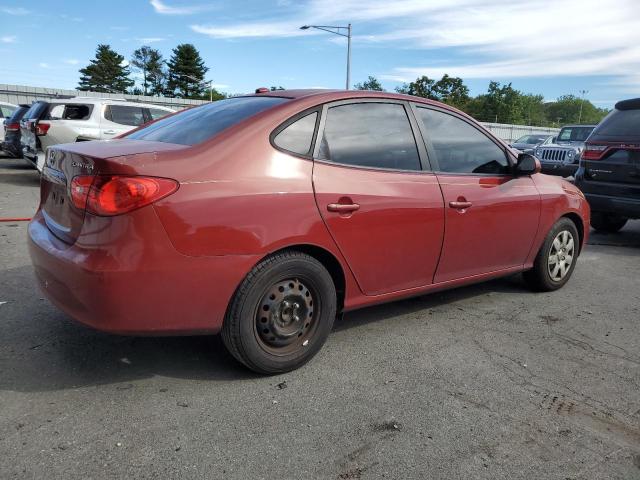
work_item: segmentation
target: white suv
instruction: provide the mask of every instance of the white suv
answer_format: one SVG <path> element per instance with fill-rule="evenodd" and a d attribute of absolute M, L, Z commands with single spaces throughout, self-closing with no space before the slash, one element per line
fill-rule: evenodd
<path fill-rule="evenodd" d="M 163 117 L 175 111 L 166 107 L 125 101 L 87 97 L 78 97 L 70 99 L 35 102 L 21 123 L 22 144 L 24 156 L 33 163 L 41 172 L 45 152 L 48 147 L 59 144 L 81 141 L 110 139 L 148 122 Z"/>
<path fill-rule="evenodd" d="M 0 101 L 0 143 L 4 138 L 4 126 L 5 120 L 11 116 L 15 110 L 16 110 L 17 106 L 12 104 Z"/>

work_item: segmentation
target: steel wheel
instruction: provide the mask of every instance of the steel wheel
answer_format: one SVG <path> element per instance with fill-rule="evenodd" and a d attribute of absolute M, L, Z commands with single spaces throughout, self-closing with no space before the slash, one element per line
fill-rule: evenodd
<path fill-rule="evenodd" d="M 552 243 L 549 252 L 547 266 L 549 274 L 552 280 L 556 282 L 562 281 L 570 270 L 575 254 L 575 243 L 573 235 L 569 230 L 562 230 L 557 234 Z"/>
<path fill-rule="evenodd" d="M 255 323 L 257 339 L 261 347 L 269 353 L 277 355 L 285 355 L 305 347 L 308 343 L 315 330 L 318 306 L 314 301 L 316 296 L 313 292 L 304 282 L 297 278 L 283 280 L 273 284 L 262 298 L 255 317 Z"/>

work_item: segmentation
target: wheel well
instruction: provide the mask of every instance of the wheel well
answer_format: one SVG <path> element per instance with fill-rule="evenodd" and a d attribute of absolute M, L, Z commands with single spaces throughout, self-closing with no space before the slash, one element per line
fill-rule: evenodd
<path fill-rule="evenodd" d="M 584 224 L 582 218 L 578 214 L 574 213 L 568 213 L 562 216 L 571 220 L 575 224 L 578 231 L 579 239 L 580 240 L 579 247 L 579 253 L 582 247 L 584 235 Z"/>
<path fill-rule="evenodd" d="M 321 247 L 305 244 L 289 246 L 272 253 L 273 254 L 286 250 L 295 250 L 306 254 L 318 260 L 327 270 L 331 276 L 336 287 L 337 301 L 337 312 L 343 311 L 346 286 L 345 276 L 343 269 L 340 263 L 334 255 L 330 252 Z"/>

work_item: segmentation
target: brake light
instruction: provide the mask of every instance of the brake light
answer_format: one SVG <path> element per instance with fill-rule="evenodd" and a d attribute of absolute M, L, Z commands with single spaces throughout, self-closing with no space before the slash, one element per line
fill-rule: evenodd
<path fill-rule="evenodd" d="M 265 93 L 269 92 L 270 90 L 268 88 L 264 87 L 259 87 L 261 88 L 257 88 L 255 91 L 256 94 Z"/>
<path fill-rule="evenodd" d="M 74 206 L 100 216 L 113 216 L 123 214 L 155 202 L 175 192 L 179 187 L 178 182 L 172 179 L 156 177 L 99 175 L 95 176 L 82 175 L 73 178 L 71 185 L 71 195 Z"/>
<path fill-rule="evenodd" d="M 597 160 L 601 159 L 609 147 L 606 145 L 600 145 L 586 144 L 583 152 L 582 153 L 582 159 L 587 160 Z"/>
<path fill-rule="evenodd" d="M 37 123 L 36 126 L 36 135 L 38 136 L 42 136 L 46 135 L 51 125 L 47 123 Z"/>
<path fill-rule="evenodd" d="M 5 131 L 18 131 L 20 127 L 19 123 L 8 123 L 10 124 L 5 124 Z"/>

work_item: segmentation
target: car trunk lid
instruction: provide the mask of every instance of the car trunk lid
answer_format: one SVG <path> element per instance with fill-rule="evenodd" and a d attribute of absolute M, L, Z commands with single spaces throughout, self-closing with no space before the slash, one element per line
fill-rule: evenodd
<path fill-rule="evenodd" d="M 131 174 L 134 166 L 143 158 L 148 159 L 150 155 L 144 155 L 161 150 L 165 151 L 185 148 L 184 146 L 164 143 L 126 140 L 109 141 L 83 142 L 52 147 L 47 150 L 45 164 L 41 180 L 41 199 L 40 208 L 48 227 L 55 236 L 67 243 L 73 244 L 80 234 L 86 213 L 85 209 L 74 205 L 72 188 L 74 176 L 94 177 L 101 174 Z"/>

